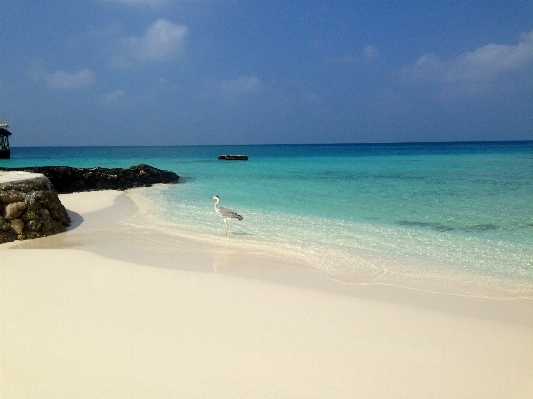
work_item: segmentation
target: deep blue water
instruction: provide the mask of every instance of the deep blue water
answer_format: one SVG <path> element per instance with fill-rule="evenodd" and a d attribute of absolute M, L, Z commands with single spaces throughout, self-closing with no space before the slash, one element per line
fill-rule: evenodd
<path fill-rule="evenodd" d="M 142 206 L 146 222 L 203 239 L 215 239 L 225 232 L 222 220 L 215 215 L 209 197 L 219 193 L 221 204 L 241 213 L 245 220 L 230 225 L 232 243 L 254 247 L 265 247 L 299 256 L 332 273 L 352 277 L 354 281 L 375 281 L 407 285 L 405 278 L 440 281 L 456 277 L 469 280 L 477 292 L 506 289 L 509 295 L 531 295 L 533 283 L 533 141 L 523 142 L 483 142 L 316 145 L 125 147 L 69 147 L 13 148 L 11 160 L 0 160 L 0 166 L 68 165 L 78 167 L 127 167 L 141 163 L 176 172 L 181 176 L 181 184 L 137 190 L 130 195 Z M 226 154 L 248 154 L 249 161 L 218 161 L 217 155 Z"/>

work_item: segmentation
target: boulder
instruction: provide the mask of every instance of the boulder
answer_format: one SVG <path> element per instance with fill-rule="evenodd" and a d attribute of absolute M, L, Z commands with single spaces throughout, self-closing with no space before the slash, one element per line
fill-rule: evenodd
<path fill-rule="evenodd" d="M 11 229 L 15 234 L 20 235 L 23 233 L 24 229 L 24 222 L 21 220 L 23 219 L 14 219 L 9 221 Z"/>
<path fill-rule="evenodd" d="M 0 202 L 5 204 L 6 203 L 10 203 L 14 202 L 21 201 L 23 200 L 23 196 L 22 193 L 15 191 L 0 191 Z"/>
<path fill-rule="evenodd" d="M 45 176 L 38 174 L 19 172 L 1 172 L 0 177 L 0 243 L 42 237 L 63 232 L 70 223 L 70 219 L 66 210 L 60 201 L 58 196 Z"/>
<path fill-rule="evenodd" d="M 10 229 L 10 225 L 8 221 L 2 216 L 0 216 L 0 231 L 6 231 Z"/>
<path fill-rule="evenodd" d="M 23 201 L 18 201 L 20 202 L 16 202 L 8 203 L 5 207 L 3 211 L 3 216 L 6 220 L 10 220 L 15 219 L 22 215 L 27 206 L 27 203 Z"/>
<path fill-rule="evenodd" d="M 40 231 L 43 226 L 43 222 L 39 220 L 30 220 L 25 223 L 25 227 L 27 231 L 32 232 L 36 232 Z"/>

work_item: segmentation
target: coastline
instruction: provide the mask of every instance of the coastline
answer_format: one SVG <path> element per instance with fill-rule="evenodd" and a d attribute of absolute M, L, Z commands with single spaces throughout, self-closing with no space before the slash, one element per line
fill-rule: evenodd
<path fill-rule="evenodd" d="M 437 293 L 500 299 L 533 299 L 533 280 L 527 274 L 520 277 L 507 273 L 491 269 L 482 255 L 490 250 L 485 239 L 471 239 L 461 242 L 461 248 L 455 248 L 456 242 L 440 234 L 433 234 L 424 245 L 425 249 L 436 247 L 451 253 L 464 251 L 466 246 L 471 253 L 479 253 L 476 267 L 456 261 L 437 260 L 418 254 L 391 254 L 386 245 L 367 248 L 363 242 L 353 246 L 353 242 L 338 245 L 334 241 L 334 235 L 350 235 L 357 244 L 363 234 L 379 238 L 382 243 L 395 243 L 398 248 L 409 248 L 409 241 L 417 239 L 412 232 L 397 230 L 393 226 L 386 229 L 394 234 L 376 236 L 376 226 L 366 223 L 353 224 L 349 227 L 336 225 L 331 220 L 316 218 L 308 220 L 287 214 L 276 215 L 277 220 L 268 220 L 272 214 L 263 219 L 257 217 L 263 213 L 254 209 L 245 210 L 246 217 L 244 221 L 231 224 L 230 238 L 220 234 L 219 227 L 221 220 L 210 212 L 199 212 L 200 206 L 187 206 L 176 209 L 174 201 L 165 191 L 176 187 L 161 185 L 153 188 L 130 190 L 128 194 L 139 208 L 139 214 L 125 222 L 135 228 L 152 228 L 155 233 L 163 232 L 179 240 L 193 240 L 204 245 L 231 247 L 234 251 L 244 253 L 268 253 L 308 265 L 327 273 L 328 277 L 347 284 L 364 285 L 384 285 Z M 319 226 L 325 226 L 332 242 L 324 242 L 324 237 L 307 235 L 308 231 L 300 230 L 304 225 L 309 230 L 321 230 Z M 513 264 L 504 263 L 509 259 L 501 257 L 500 263 L 513 270 Z M 181 186 L 173 194 L 178 195 L 186 186 Z M 287 235 L 278 234 L 285 229 L 291 230 Z M 500 248 L 490 248 L 497 254 Z M 424 232 L 418 239 L 431 233 Z M 269 230 L 269 225 L 278 227 Z M 296 230 L 292 230 L 293 226 L 298 226 Z M 212 221 L 211 226 L 206 220 Z"/>
<path fill-rule="evenodd" d="M 527 398 L 533 389 L 533 301 L 524 299 L 497 300 L 431 293 L 381 285 L 355 285 L 333 281 L 323 272 L 300 261 L 259 252 L 242 253 L 231 247 L 183 239 L 150 229 L 126 225 L 122 221 L 135 215 L 138 208 L 126 194 L 110 191 L 60 195 L 73 223 L 66 233 L 40 239 L 3 244 L 0 248 L 2 306 L 1 311 L 1 397 L 41 398 L 104 397 L 366 397 L 465 397 Z"/>

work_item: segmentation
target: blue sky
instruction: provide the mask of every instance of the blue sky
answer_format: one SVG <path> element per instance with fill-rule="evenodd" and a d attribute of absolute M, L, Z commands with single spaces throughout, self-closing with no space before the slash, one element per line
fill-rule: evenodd
<path fill-rule="evenodd" d="M 391 1 L 165 0 L 2 0 L 0 7 L 0 118 L 10 124 L 12 146 L 99 145 L 154 145 L 322 143 L 491 140 L 533 140 L 533 1 Z"/>

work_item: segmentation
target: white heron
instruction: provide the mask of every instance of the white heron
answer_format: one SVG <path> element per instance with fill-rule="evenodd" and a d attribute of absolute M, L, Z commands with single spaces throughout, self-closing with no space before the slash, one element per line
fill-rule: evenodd
<path fill-rule="evenodd" d="M 226 226 L 226 237 L 228 234 L 228 219 L 242 220 L 243 218 L 242 216 L 231 210 L 224 207 L 220 207 L 218 206 L 220 199 L 218 195 L 217 195 L 210 197 L 210 200 L 216 200 L 215 206 L 215 210 L 219 216 L 220 215 L 223 218 Z"/>

